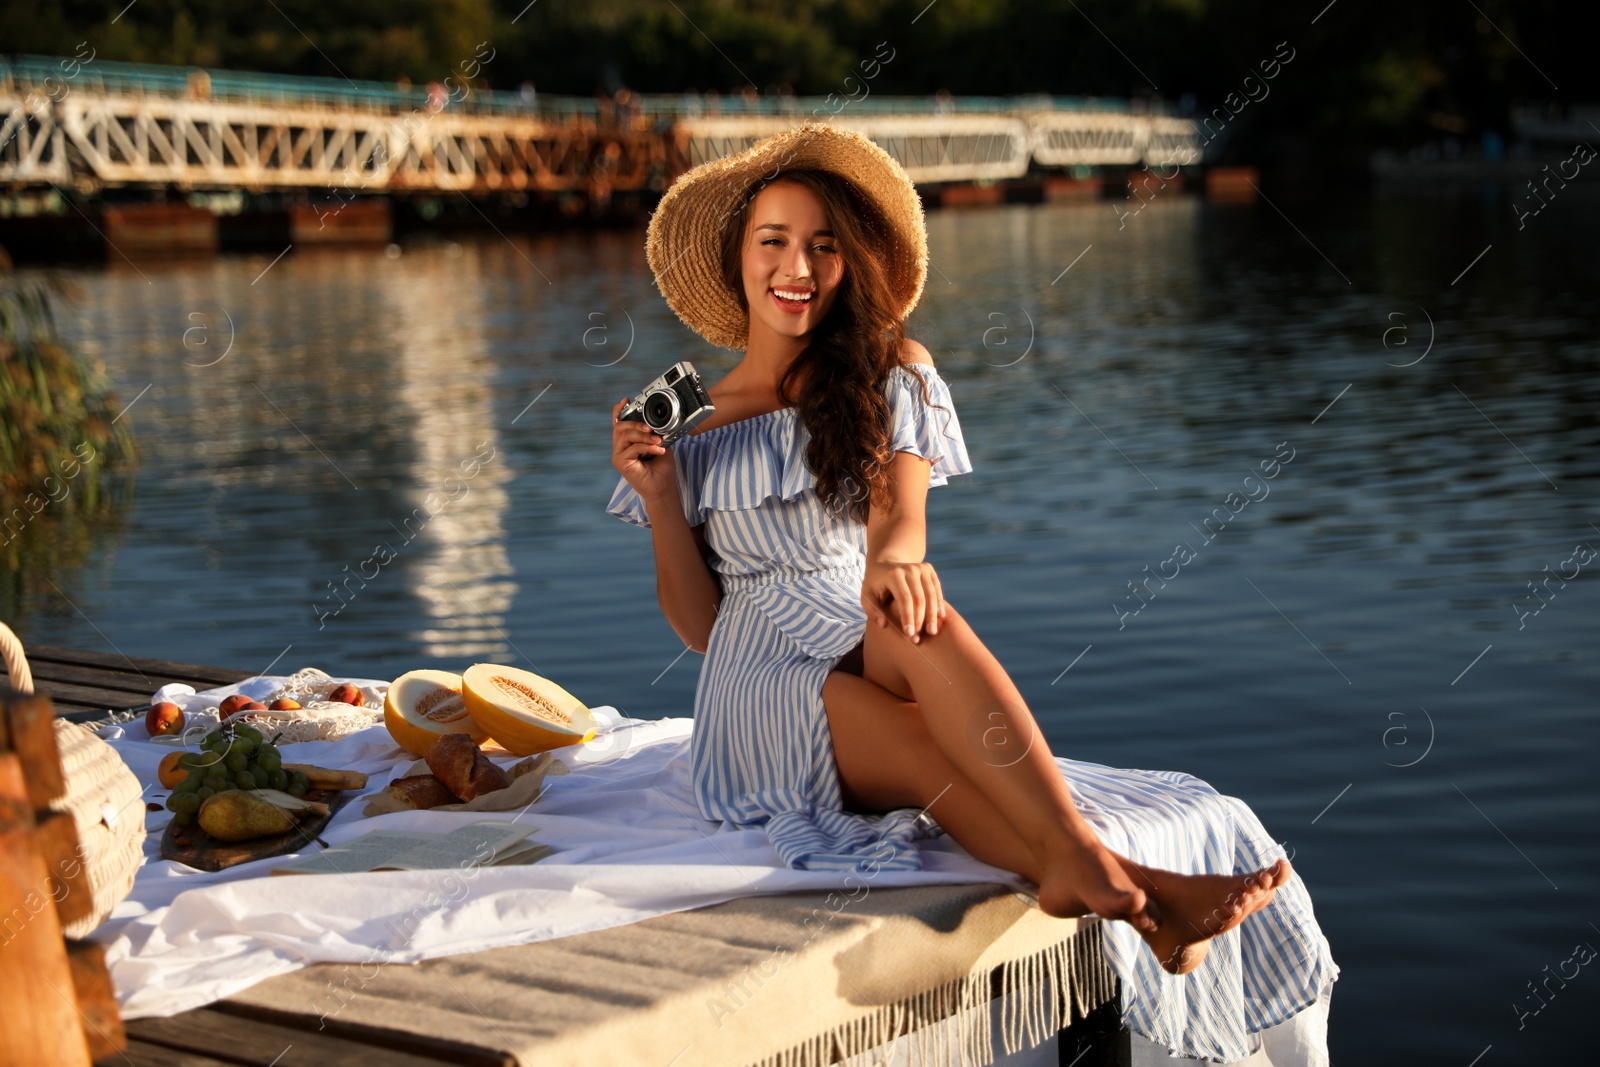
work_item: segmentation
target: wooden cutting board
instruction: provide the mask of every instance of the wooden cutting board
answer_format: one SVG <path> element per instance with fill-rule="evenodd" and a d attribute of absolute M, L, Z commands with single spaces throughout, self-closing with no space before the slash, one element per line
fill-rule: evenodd
<path fill-rule="evenodd" d="M 328 804 L 328 814 L 309 816 L 288 832 L 236 842 L 226 842 L 214 839 L 195 823 L 181 829 L 170 821 L 162 837 L 160 852 L 163 859 L 173 860 L 200 870 L 219 871 L 239 864 L 301 850 L 309 844 L 317 848 L 315 838 L 327 825 L 330 820 L 359 790 L 312 790 L 307 792 L 304 799 Z M 180 832 L 187 843 L 177 840 Z"/>

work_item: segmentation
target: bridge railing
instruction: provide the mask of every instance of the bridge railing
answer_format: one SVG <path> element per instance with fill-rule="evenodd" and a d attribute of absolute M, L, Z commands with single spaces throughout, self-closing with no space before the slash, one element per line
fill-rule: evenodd
<path fill-rule="evenodd" d="M 996 97 L 908 97 L 870 93 L 858 82 L 855 96 L 627 95 L 623 101 L 480 90 L 451 97 L 438 86 L 418 90 L 379 83 L 171 67 L 22 55 L 0 60 L 0 182 L 44 183 L 77 180 L 88 185 L 177 184 L 190 188 L 328 188 L 475 190 L 586 189 L 600 179 L 614 189 L 661 188 L 670 171 L 728 154 L 816 115 L 864 132 L 902 162 L 914 181 L 932 183 L 1012 179 L 1039 168 L 1201 163 L 1203 148 L 1192 122 L 1138 102 L 1043 95 Z"/>
<path fill-rule="evenodd" d="M 150 96 L 400 112 L 429 111 L 440 94 L 424 85 L 401 86 L 390 82 L 134 63 L 95 58 L 81 59 L 35 55 L 0 56 L 0 86 L 54 100 L 73 90 L 115 95 Z M 634 94 L 627 104 L 610 104 L 607 108 L 645 121 L 713 117 L 773 116 L 790 117 L 827 116 L 843 109 L 862 114 L 1017 114 L 1036 111 L 1135 113 L 1135 105 L 1124 99 L 1038 94 L 1014 96 L 912 96 L 869 93 L 859 99 L 850 93 L 816 96 L 695 93 Z M 592 97 L 487 89 L 451 82 L 444 92 L 443 110 L 455 113 L 533 116 L 555 120 L 601 120 L 602 102 Z M 1138 109 L 1153 115 L 1171 114 L 1170 104 L 1155 101 Z"/>

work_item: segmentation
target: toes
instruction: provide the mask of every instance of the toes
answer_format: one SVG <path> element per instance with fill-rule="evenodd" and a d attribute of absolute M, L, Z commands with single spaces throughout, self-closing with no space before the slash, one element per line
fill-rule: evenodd
<path fill-rule="evenodd" d="M 1255 872 L 1246 878 L 1246 885 L 1252 895 L 1256 896 L 1269 895 L 1287 880 L 1288 872 L 1286 862 L 1281 860 L 1272 866 Z"/>
<path fill-rule="evenodd" d="M 1126 893 L 1125 897 L 1130 911 L 1137 914 L 1144 914 L 1148 908 L 1153 907 L 1153 902 L 1143 890 L 1138 888 L 1133 888 Z"/>
<path fill-rule="evenodd" d="M 1286 883 L 1291 875 L 1292 869 L 1287 860 L 1281 859 L 1270 866 L 1254 873 L 1251 878 L 1259 890 L 1269 894 Z"/>
<path fill-rule="evenodd" d="M 1229 930 L 1241 920 L 1245 913 L 1245 900 L 1237 894 L 1230 894 L 1216 911 L 1204 922 L 1206 936 L 1216 936 Z"/>
<path fill-rule="evenodd" d="M 1288 878 L 1291 871 L 1287 860 L 1281 859 L 1270 866 L 1261 869 L 1250 876 L 1264 889 L 1274 889 L 1282 885 Z"/>
<path fill-rule="evenodd" d="M 1122 920 L 1138 925 L 1137 920 L 1146 913 L 1148 907 L 1151 903 L 1145 893 L 1134 887 L 1117 895 L 1106 905 L 1107 911 L 1101 914 L 1103 918 Z"/>
<path fill-rule="evenodd" d="M 1144 933 L 1153 933 L 1161 927 L 1163 920 L 1163 912 L 1153 896 L 1141 892 L 1142 899 L 1136 913 L 1130 916 L 1127 921 L 1138 930 Z"/>
<path fill-rule="evenodd" d="M 1141 890 L 1135 888 L 1119 894 L 1096 909 L 1094 913 L 1103 919 L 1127 922 L 1142 934 L 1153 934 L 1159 927 L 1161 913 L 1153 898 Z"/>

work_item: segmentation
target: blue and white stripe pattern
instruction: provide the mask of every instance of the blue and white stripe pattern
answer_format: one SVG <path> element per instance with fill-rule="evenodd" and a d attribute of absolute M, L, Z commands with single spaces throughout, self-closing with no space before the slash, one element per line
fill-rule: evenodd
<path fill-rule="evenodd" d="M 790 868 L 838 870 L 921 869 L 915 839 L 943 833 L 931 817 L 909 808 L 867 816 L 844 811 L 821 692 L 827 674 L 863 637 L 867 621 L 858 597 L 865 566 L 866 526 L 824 509 L 803 456 L 808 433 L 792 408 L 783 408 L 681 438 L 672 446 L 684 511 L 691 526 L 702 525 L 723 594 L 696 691 L 690 763 L 701 816 L 741 827 L 763 824 L 778 855 Z M 1186 977 L 1169 976 L 1127 923 L 1103 923 L 1109 960 L 1124 984 L 1124 1020 L 1131 1029 L 1186 1055 L 1227 1062 L 1250 1055 L 1253 1034 L 1307 1007 L 1338 974 L 1299 877 L 1278 891 L 1274 903 L 1214 942 L 1205 964 Z M 1248 807 L 1187 774 L 1110 768 L 1056 757 L 1079 807 L 1109 847 L 1147 865 L 1191 873 L 1231 873 L 1259 869 L 1282 855 Z M 892 371 L 884 392 L 892 410 L 892 447 L 931 459 L 930 487 L 972 470 L 947 384 L 932 366 L 912 363 Z M 641 498 L 620 478 L 606 511 L 638 526 L 650 526 Z M 926 380 L 933 406 L 923 400 L 918 377 Z"/>
<path fill-rule="evenodd" d="M 1254 1050 L 1252 1035 L 1286 1020 L 1311 1004 L 1339 975 L 1327 941 L 1316 922 L 1306 886 L 1298 873 L 1275 893 L 1273 901 L 1234 930 L 1212 939 L 1206 961 L 1185 977 L 1166 973 L 1132 927 L 1122 922 L 1101 923 L 1108 962 L 1122 981 L 1123 1023 L 1132 1030 L 1183 1055 L 1222 1062 L 1245 1060 Z M 1266 867 L 1285 855 L 1246 804 L 1185 773 L 1113 768 L 1056 756 L 1077 807 L 1107 847 L 1145 865 L 1185 873 L 1243 873 Z"/>
<path fill-rule="evenodd" d="M 763 825 L 783 862 L 798 869 L 921 869 L 913 838 L 943 833 L 932 819 L 909 807 L 878 816 L 844 811 L 821 692 L 827 673 L 863 638 L 867 620 L 859 599 L 865 564 L 866 526 L 823 507 L 803 455 L 809 434 L 791 406 L 679 438 L 672 446 L 682 500 L 690 526 L 702 524 L 723 595 L 696 691 L 690 763 L 701 815 L 740 826 Z M 932 366 L 920 363 L 934 406 L 923 400 L 917 372 L 905 364 L 892 371 L 884 391 L 891 410 L 891 446 L 931 460 L 930 487 L 972 469 L 946 384 Z M 606 511 L 638 526 L 649 527 L 642 500 L 621 478 Z"/>

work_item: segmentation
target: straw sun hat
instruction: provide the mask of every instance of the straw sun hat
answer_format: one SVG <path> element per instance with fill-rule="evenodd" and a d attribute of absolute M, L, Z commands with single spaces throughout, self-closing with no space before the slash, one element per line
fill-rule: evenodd
<path fill-rule="evenodd" d="M 706 162 L 682 174 L 664 195 L 647 226 L 646 255 L 657 284 L 670 307 L 686 325 L 717 347 L 741 350 L 747 345 L 748 313 L 722 278 L 722 232 L 748 196 L 753 198 L 763 180 L 774 180 L 785 170 L 808 168 L 828 171 L 848 179 L 875 204 L 888 223 L 890 252 L 884 265 L 902 317 L 909 314 L 919 300 L 926 279 L 928 256 L 923 208 L 914 186 L 902 166 L 865 135 L 818 121 L 809 121 L 756 143 L 738 154 Z"/>

